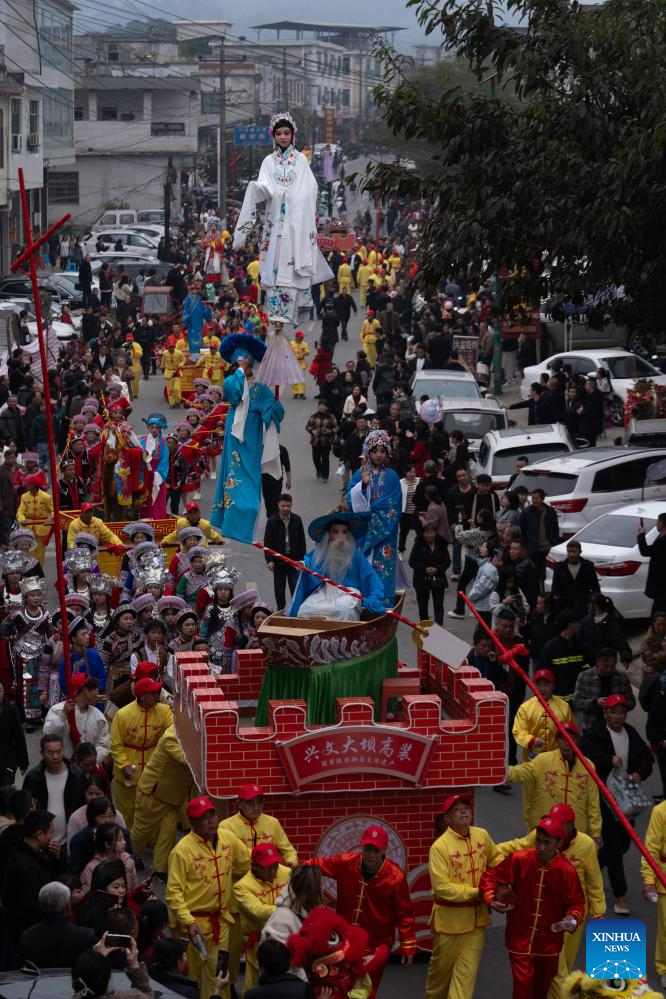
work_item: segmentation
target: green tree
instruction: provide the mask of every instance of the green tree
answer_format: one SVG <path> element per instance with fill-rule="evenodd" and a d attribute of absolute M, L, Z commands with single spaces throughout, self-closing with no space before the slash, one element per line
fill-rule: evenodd
<path fill-rule="evenodd" d="M 478 83 L 477 89 L 456 82 L 435 95 L 407 76 L 403 60 L 395 52 L 382 50 L 388 72 L 374 94 L 384 120 L 396 137 L 437 146 L 435 170 L 412 176 L 390 164 L 371 167 L 366 183 L 385 197 L 400 194 L 429 198 L 434 207 L 424 227 L 424 277 L 434 280 L 457 267 L 469 267 L 483 275 L 504 271 L 503 301 L 535 300 L 544 293 L 559 294 L 577 302 L 613 285 L 623 285 L 629 298 L 614 306 L 615 318 L 633 327 L 666 329 L 662 283 L 666 260 L 666 7 L 661 0 L 612 0 L 592 8 L 567 0 L 510 0 L 502 7 L 493 0 L 407 0 L 428 34 L 441 35 L 445 47 L 463 61 Z M 507 15 L 522 28 L 505 23 Z"/>

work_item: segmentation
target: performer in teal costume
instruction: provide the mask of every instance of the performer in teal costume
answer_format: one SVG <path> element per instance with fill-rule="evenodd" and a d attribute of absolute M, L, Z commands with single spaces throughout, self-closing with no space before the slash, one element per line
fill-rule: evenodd
<path fill-rule="evenodd" d="M 402 507 L 400 479 L 396 472 L 387 466 L 390 449 L 390 439 L 385 430 L 374 430 L 366 436 L 363 446 L 363 465 L 351 478 L 346 495 L 347 509 L 356 513 L 370 513 L 369 527 L 359 542 L 359 548 L 368 559 L 382 582 L 387 607 L 392 607 L 395 601 L 396 577 L 400 573 L 400 585 L 403 585 L 403 576 L 398 558 L 398 530 Z"/>
<path fill-rule="evenodd" d="M 200 354 L 202 346 L 202 334 L 204 321 L 211 318 L 213 314 L 211 309 L 202 299 L 200 286 L 197 282 L 190 290 L 184 301 L 182 315 L 182 323 L 187 332 L 190 354 Z"/>
<path fill-rule="evenodd" d="M 231 405 L 226 417 L 224 442 L 211 521 L 227 537 L 250 544 L 254 541 L 254 530 L 261 503 L 261 471 L 280 477 L 278 433 L 284 414 L 284 407 L 274 397 L 274 392 L 265 385 L 251 381 L 253 362 L 261 360 L 267 346 L 257 337 L 246 334 L 230 334 L 223 338 L 219 351 L 227 362 L 238 364 L 237 371 L 225 378 L 223 386 L 224 400 Z"/>

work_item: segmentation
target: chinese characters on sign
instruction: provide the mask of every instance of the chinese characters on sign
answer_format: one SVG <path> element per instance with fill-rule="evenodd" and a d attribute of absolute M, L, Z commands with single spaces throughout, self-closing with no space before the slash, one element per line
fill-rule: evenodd
<path fill-rule="evenodd" d="M 234 128 L 234 144 L 243 146 L 246 145 L 267 145 L 271 143 L 271 138 L 267 127 L 263 126 L 249 125 L 251 126 L 238 127 Z"/>
<path fill-rule="evenodd" d="M 383 773 L 418 784 L 428 765 L 437 741 L 436 737 L 424 737 L 405 730 L 376 726 L 372 728 L 359 727 L 327 728 L 307 734 L 276 746 L 293 790 L 317 780 L 325 779 L 330 773 Z"/>

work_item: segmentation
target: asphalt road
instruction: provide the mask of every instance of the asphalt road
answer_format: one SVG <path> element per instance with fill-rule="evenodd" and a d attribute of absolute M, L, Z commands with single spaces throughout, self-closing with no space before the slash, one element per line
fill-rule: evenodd
<path fill-rule="evenodd" d="M 315 517 L 335 507 L 339 499 L 338 479 L 333 474 L 328 483 L 317 482 L 304 426 L 308 416 L 316 409 L 314 380 L 307 375 L 307 400 L 293 400 L 289 391 L 284 394 L 285 416 L 281 431 L 281 441 L 288 448 L 292 466 L 292 493 L 294 497 L 294 511 L 301 515 L 306 525 Z M 502 796 L 482 787 L 476 794 L 476 822 L 489 830 L 496 842 L 520 835 L 524 832 L 520 806 L 520 792 L 517 787 L 510 796 Z M 511 992 L 511 974 L 503 943 L 503 919 L 494 914 L 494 924 L 487 930 L 486 945 L 475 993 L 476 997 L 509 996 Z M 266 568 L 263 557 L 256 549 L 230 541 L 226 547 L 230 562 L 241 571 L 241 587 L 256 582 L 261 598 L 274 602 L 272 579 Z M 652 983 L 658 983 L 653 961 L 656 908 L 643 901 L 640 890 L 638 853 L 633 847 L 628 853 L 626 861 L 632 917 L 644 920 L 648 928 L 648 967 Z M 381 988 L 384 999 L 403 999 L 408 992 L 413 995 L 422 994 L 427 967 L 425 959 L 418 959 L 411 968 L 390 965 Z M 159 375 L 141 383 L 140 395 L 134 406 L 132 422 L 139 433 L 142 418 L 155 411 L 163 411 L 171 421 L 175 416 L 165 405 L 162 394 L 163 380 Z M 334 361 L 342 368 L 346 360 L 353 359 L 359 346 L 360 318 L 350 322 L 348 343 L 338 344 Z M 409 663 L 415 661 L 415 651 L 409 628 L 398 626 L 400 658 Z M 209 517 L 216 483 L 207 481 L 203 485 L 201 503 L 203 517 Z M 451 622 L 453 630 L 468 640 L 473 629 L 471 619 Z M 319 325 L 307 322 L 302 326 L 311 349 L 318 336 Z M 417 618 L 416 603 L 412 593 L 408 592 L 404 611 L 408 617 Z M 51 583 L 55 578 L 55 560 L 51 549 L 46 560 L 47 575 Z M 639 708 L 631 714 L 630 722 L 643 732 L 644 717 Z M 39 735 L 29 736 L 31 760 L 37 761 Z M 650 794 L 660 791 L 658 776 L 653 776 L 646 784 Z M 637 822 L 637 829 L 643 836 L 649 815 L 645 813 Z M 453 597 L 451 588 L 447 594 L 445 609 L 452 609 Z M 631 626 L 634 643 L 642 632 L 641 627 Z M 350 200 L 350 218 L 355 214 L 356 204 Z M 515 389 L 507 401 L 515 401 L 518 395 Z M 584 947 L 577 965 L 583 967 Z M 259 537 L 266 519 L 262 512 Z M 613 899 L 607 885 L 607 898 Z"/>

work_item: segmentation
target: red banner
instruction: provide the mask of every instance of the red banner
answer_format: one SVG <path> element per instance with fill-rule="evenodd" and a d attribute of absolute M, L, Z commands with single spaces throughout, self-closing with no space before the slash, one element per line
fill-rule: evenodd
<path fill-rule="evenodd" d="M 276 746 L 293 791 L 332 774 L 343 773 L 383 773 L 418 785 L 429 764 L 438 737 L 426 737 L 407 730 L 376 726 L 347 726 L 317 730 Z"/>

